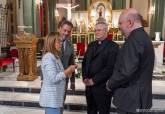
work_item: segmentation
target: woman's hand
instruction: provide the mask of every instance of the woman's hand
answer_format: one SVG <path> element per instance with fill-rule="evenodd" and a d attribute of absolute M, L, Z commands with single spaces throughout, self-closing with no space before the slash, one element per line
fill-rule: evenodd
<path fill-rule="evenodd" d="M 73 72 L 74 72 L 77 67 L 77 65 L 71 65 L 65 70 L 64 71 L 65 76 L 70 78 L 71 77 Z"/>

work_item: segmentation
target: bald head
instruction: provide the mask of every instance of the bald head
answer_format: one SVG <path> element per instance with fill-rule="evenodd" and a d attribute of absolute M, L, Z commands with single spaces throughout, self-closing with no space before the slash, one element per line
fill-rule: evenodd
<path fill-rule="evenodd" d="M 128 21 L 130 19 L 138 23 L 141 23 L 142 17 L 136 9 L 132 8 L 128 9 L 127 9 L 122 12 L 122 16 L 123 14 L 124 16 Z"/>
<path fill-rule="evenodd" d="M 132 8 L 128 9 L 127 9 L 122 12 L 119 19 L 119 27 L 123 33 L 124 35 L 124 36 L 128 37 L 128 36 L 130 33 L 131 32 L 135 29 L 138 28 L 142 27 L 142 17 L 136 9 Z"/>

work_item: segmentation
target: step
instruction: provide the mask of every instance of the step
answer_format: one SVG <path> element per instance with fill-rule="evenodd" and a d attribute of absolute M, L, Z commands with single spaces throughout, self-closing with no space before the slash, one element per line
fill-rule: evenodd
<path fill-rule="evenodd" d="M 1 80 L 0 83 L 0 91 L 7 91 L 16 92 L 20 92 L 35 93 L 39 93 L 40 91 L 41 86 L 41 82 L 39 78 L 34 81 L 18 81 L 14 80 L 10 81 L 6 80 Z M 85 90 L 84 84 L 80 81 L 82 79 L 76 79 L 76 84 L 75 82 L 76 86 L 75 84 L 76 88 L 76 90 L 75 94 L 78 95 L 83 95 L 85 94 L 84 90 Z M 71 89 L 68 88 L 67 94 L 73 94 L 73 91 L 72 93 Z M 70 87 L 70 86 L 71 85 L 67 86 Z M 5 79 L 7 78 L 6 76 Z"/>
<path fill-rule="evenodd" d="M 163 81 L 164 80 L 165 82 L 165 71 L 161 71 L 164 73 L 154 73 L 153 76 L 153 80 L 158 80 Z M 165 69 L 165 68 L 164 67 L 164 69 Z"/>
<path fill-rule="evenodd" d="M 9 80 L 6 79 L 10 78 L 15 77 L 13 76 L 8 77 L 8 75 L 6 72 L 6 76 L 1 76 L 0 74 L 0 92 L 1 90 L 4 91 L 24 91 L 31 92 L 33 91 L 35 93 L 39 93 L 41 86 L 40 76 L 38 79 L 37 79 L 33 81 L 23 81 Z M 83 83 L 82 84 L 82 79 L 76 79 L 75 85 L 76 87 L 76 91 L 80 91 L 81 92 L 85 90 L 85 87 Z M 70 86 L 71 85 L 67 86 L 70 87 Z"/>
<path fill-rule="evenodd" d="M 39 100 L 39 94 L 29 93 L 12 92 L 0 92 L 0 105 L 18 106 L 29 107 L 36 107 L 40 108 L 39 103 L 38 104 Z M 73 110 L 77 111 L 82 110 L 80 111 L 85 110 L 87 109 L 86 104 L 86 100 L 85 96 L 81 96 L 67 95 L 66 98 L 65 104 L 64 106 L 66 110 Z M 112 104 L 111 112 L 112 111 L 114 112 L 116 110 Z"/>
<path fill-rule="evenodd" d="M 38 79 L 34 81 L 11 81 L 3 80 L 5 81 L 0 81 L 0 91 L 4 91 L 17 92 L 34 93 L 39 93 L 40 91 L 41 81 Z M 153 87 L 153 98 L 156 99 L 165 99 L 165 90 L 164 92 L 165 85 L 165 81 L 158 80 L 154 80 L 152 81 Z M 77 79 L 76 82 L 76 90 L 74 94 L 75 95 L 85 95 L 85 89 L 84 85 L 81 80 L 82 79 Z M 67 93 L 68 95 L 72 95 L 73 94 L 71 90 L 69 89 L 68 88 Z"/>
<path fill-rule="evenodd" d="M 37 52 L 36 55 L 37 59 L 39 59 L 39 61 L 42 57 L 42 53 L 41 52 Z"/>
<path fill-rule="evenodd" d="M 45 114 L 44 110 L 41 108 L 27 107 L 23 107 L 19 106 L 21 107 L 17 106 L 8 106 L 0 105 L 0 114 Z M 64 113 L 62 114 L 86 114 L 86 111 L 80 111 L 78 112 L 74 111 L 70 111 L 64 110 Z"/>
<path fill-rule="evenodd" d="M 29 93 L 12 92 L 0 92 L 0 105 L 18 106 L 29 107 L 40 107 L 38 103 L 39 101 L 39 94 Z M 65 108 L 66 110 L 70 110 L 81 111 L 86 110 L 86 101 L 85 96 L 81 96 L 67 95 L 65 104 Z M 152 109 L 163 109 L 165 105 L 165 100 L 159 99 L 153 99 L 153 105 Z M 113 112 L 117 111 L 116 110 L 115 106 L 112 103 L 111 110 Z"/>
<path fill-rule="evenodd" d="M 13 92 L 2 92 L 1 90 L 0 95 L 0 105 L 9 105 L 14 106 L 12 105 L 16 106 L 20 106 L 35 107 L 40 107 L 38 103 L 39 101 L 39 94 L 33 93 L 29 93 Z M 80 105 L 82 109 L 86 109 L 86 101 L 85 96 L 79 96 L 67 95 L 66 98 L 65 105 L 67 109 L 71 109 L 75 107 L 73 106 Z"/>

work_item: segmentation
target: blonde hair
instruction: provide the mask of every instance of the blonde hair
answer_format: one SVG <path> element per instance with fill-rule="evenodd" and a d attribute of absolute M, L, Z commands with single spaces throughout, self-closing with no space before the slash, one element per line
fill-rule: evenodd
<path fill-rule="evenodd" d="M 56 43 L 59 39 L 60 40 L 58 35 L 53 32 L 49 33 L 46 37 L 44 41 L 43 52 L 43 54 L 47 54 L 45 53 L 50 52 L 55 55 L 55 57 L 59 58 L 60 52 L 61 51 L 58 51 L 55 47 L 55 41 Z"/>

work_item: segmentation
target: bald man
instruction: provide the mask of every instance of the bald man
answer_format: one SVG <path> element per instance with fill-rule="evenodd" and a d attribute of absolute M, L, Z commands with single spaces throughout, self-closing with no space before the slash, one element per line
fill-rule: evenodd
<path fill-rule="evenodd" d="M 154 53 L 154 49 L 151 40 L 148 35 L 144 30 L 142 26 L 142 17 L 138 12 L 136 9 L 125 9 L 121 14 L 119 18 L 119 27 L 125 37 L 125 42 L 119 51 L 119 52 L 113 73 L 112 77 L 107 81 L 106 86 L 108 91 L 114 91 L 114 96 L 113 103 L 117 108 L 117 110 L 118 114 L 136 114 L 140 112 L 140 114 L 146 113 L 148 111 L 143 109 L 150 109 L 152 105 L 152 78 L 154 63 L 155 56 Z"/>

